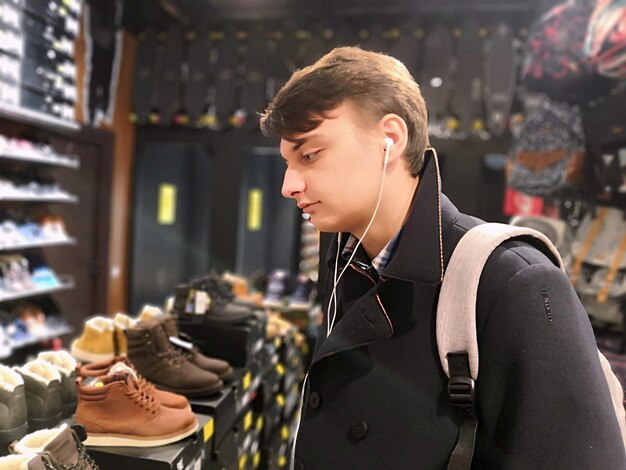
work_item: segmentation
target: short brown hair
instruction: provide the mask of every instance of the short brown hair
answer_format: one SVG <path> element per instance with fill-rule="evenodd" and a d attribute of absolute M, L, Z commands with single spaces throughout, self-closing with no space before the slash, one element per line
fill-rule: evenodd
<path fill-rule="evenodd" d="M 261 128 L 264 134 L 288 138 L 296 134 L 310 132 L 329 116 L 330 112 L 346 101 L 350 102 L 365 119 L 376 121 L 391 112 L 405 119 L 408 129 L 408 139 L 406 151 L 407 166 L 413 176 L 417 176 L 423 165 L 425 151 L 429 144 L 427 129 L 427 109 L 418 85 L 404 65 L 393 57 L 383 54 L 366 51 L 355 47 L 340 47 L 333 50 L 311 65 L 296 71 L 271 101 L 261 119 Z"/>

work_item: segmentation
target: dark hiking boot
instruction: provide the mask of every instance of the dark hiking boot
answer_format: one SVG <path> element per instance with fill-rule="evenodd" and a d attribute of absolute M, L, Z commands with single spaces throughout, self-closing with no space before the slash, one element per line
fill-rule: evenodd
<path fill-rule="evenodd" d="M 153 383 L 160 389 L 190 397 L 208 396 L 217 392 L 223 388 L 223 383 L 216 374 L 202 369 L 193 364 L 170 343 L 161 323 L 154 320 L 140 322 L 134 327 L 125 330 L 128 346 L 128 357 L 140 374 Z"/>

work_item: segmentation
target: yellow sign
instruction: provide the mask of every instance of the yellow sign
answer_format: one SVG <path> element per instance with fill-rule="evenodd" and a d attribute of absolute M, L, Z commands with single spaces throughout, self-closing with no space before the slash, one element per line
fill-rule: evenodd
<path fill-rule="evenodd" d="M 246 431 L 251 428 L 252 422 L 252 411 L 250 411 L 245 415 L 244 420 L 244 431 Z"/>
<path fill-rule="evenodd" d="M 214 420 L 210 419 L 205 425 L 203 429 L 203 432 L 204 442 L 207 442 L 213 436 L 214 432 Z"/>
<path fill-rule="evenodd" d="M 260 461 L 261 456 L 260 451 L 257 451 L 254 456 L 253 459 L 253 466 L 255 469 L 259 467 Z"/>
<path fill-rule="evenodd" d="M 165 183 L 159 184 L 158 205 L 158 210 L 157 219 L 159 224 L 164 225 L 171 225 L 175 223 L 176 219 L 176 203 L 177 189 L 175 185 Z"/>
<path fill-rule="evenodd" d="M 257 188 L 251 188 L 248 193 L 248 201 L 247 224 L 247 229 L 250 231 L 259 231 L 262 226 L 262 207 L 263 191 Z"/>
<path fill-rule="evenodd" d="M 244 454 L 240 457 L 239 462 L 239 469 L 242 470 L 245 468 L 247 461 L 248 455 L 246 454 Z"/>
<path fill-rule="evenodd" d="M 242 380 L 242 389 L 246 392 L 249 388 L 251 384 L 251 372 L 247 372 L 244 376 Z"/>

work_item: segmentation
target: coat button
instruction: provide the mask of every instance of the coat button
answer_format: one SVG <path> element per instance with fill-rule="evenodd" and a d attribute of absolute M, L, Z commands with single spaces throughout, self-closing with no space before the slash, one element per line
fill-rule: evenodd
<path fill-rule="evenodd" d="M 302 461 L 298 459 L 296 459 L 294 463 L 294 466 L 295 470 L 304 470 L 304 465 Z"/>
<path fill-rule="evenodd" d="M 312 409 L 316 409 L 320 407 L 321 401 L 320 395 L 316 392 L 312 392 L 309 399 L 309 405 Z"/>
<path fill-rule="evenodd" d="M 364 420 L 359 423 L 351 427 L 351 432 L 354 437 L 355 438 L 359 440 L 364 438 L 368 431 L 368 427 L 367 424 Z"/>

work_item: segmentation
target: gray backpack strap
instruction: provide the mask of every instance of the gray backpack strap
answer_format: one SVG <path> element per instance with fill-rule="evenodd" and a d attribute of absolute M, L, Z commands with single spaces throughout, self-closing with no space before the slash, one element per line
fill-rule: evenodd
<path fill-rule="evenodd" d="M 479 281 L 485 264 L 493 251 L 506 240 L 518 237 L 533 237 L 543 242 L 559 263 L 559 267 L 564 271 L 563 263 L 557 250 L 546 236 L 533 229 L 497 223 L 487 223 L 472 228 L 462 237 L 454 250 L 445 272 L 438 303 L 436 327 L 437 343 L 441 362 L 446 375 L 450 378 L 449 366 L 447 357 L 449 353 L 468 352 L 471 376 L 475 381 L 478 374 L 478 348 L 476 332 L 476 304 Z"/>
<path fill-rule="evenodd" d="M 563 264 L 557 250 L 546 236 L 535 230 L 527 228 L 494 223 L 489 223 L 474 227 L 463 236 L 457 245 L 447 266 L 442 285 L 438 303 L 436 327 L 437 343 L 441 362 L 444 370 L 449 379 L 448 394 L 450 400 L 462 420 L 457 443 L 448 463 L 448 470 L 470 470 L 473 457 L 477 424 L 477 418 L 474 411 L 475 393 L 475 381 L 478 375 L 478 348 L 476 326 L 476 304 L 479 281 L 485 264 L 493 251 L 503 242 L 514 237 L 534 237 L 546 245 L 563 270 Z"/>

